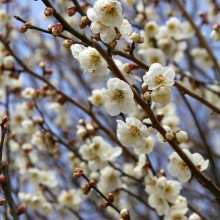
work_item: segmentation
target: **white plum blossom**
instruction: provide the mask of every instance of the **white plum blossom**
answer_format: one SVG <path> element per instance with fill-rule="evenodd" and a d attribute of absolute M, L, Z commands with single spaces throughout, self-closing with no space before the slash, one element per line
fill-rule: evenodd
<path fill-rule="evenodd" d="M 115 189 L 120 188 L 122 183 L 121 182 L 120 176 L 120 172 L 112 168 L 113 167 L 106 166 L 105 168 L 101 170 L 100 174 L 101 174 L 99 182 L 97 186 L 102 192 L 106 194 L 107 193 L 113 192 Z"/>
<path fill-rule="evenodd" d="M 92 22 L 90 26 L 90 29 L 93 34 L 100 34 L 100 36 L 101 40 L 105 43 L 109 43 L 113 41 L 114 40 L 116 36 L 116 32 L 114 28 L 114 26 L 108 26 L 104 25 L 96 14 L 93 8 L 89 8 L 91 9 L 88 9 L 87 14 L 88 17 Z"/>
<path fill-rule="evenodd" d="M 162 86 L 158 87 L 159 88 L 153 90 L 151 94 L 151 97 L 152 101 L 156 103 L 158 108 L 163 108 L 170 102 L 171 98 L 171 87 L 169 86 Z"/>
<path fill-rule="evenodd" d="M 31 87 L 29 87 L 25 88 L 22 92 L 22 96 L 25 98 L 34 98 L 36 95 L 35 89 Z"/>
<path fill-rule="evenodd" d="M 171 86 L 174 84 L 175 72 L 169 67 L 164 67 L 160 64 L 159 63 L 155 63 L 151 65 L 148 71 L 143 77 L 144 83 L 149 86 L 148 87 L 149 90 L 153 90 L 158 88 L 161 86 Z"/>
<path fill-rule="evenodd" d="M 104 105 L 106 110 L 109 115 L 114 116 L 118 115 L 120 113 L 124 113 L 126 114 L 132 112 L 134 108 L 135 104 L 133 96 L 134 96 L 132 91 L 129 85 L 123 81 L 117 78 L 112 78 L 108 80 L 107 84 L 107 88 L 104 92 L 103 90 Z"/>
<path fill-rule="evenodd" d="M 91 103 L 95 106 L 97 106 L 102 105 L 104 101 L 103 98 L 103 93 L 104 89 L 96 89 L 92 91 L 92 95 L 88 98 Z"/>
<path fill-rule="evenodd" d="M 63 190 L 59 195 L 57 199 L 58 199 L 58 202 L 61 207 L 67 206 L 65 207 L 69 207 L 73 208 L 71 207 L 78 208 L 80 205 L 81 199 L 80 195 L 78 191 L 74 189 L 69 189 L 71 190 Z"/>
<path fill-rule="evenodd" d="M 160 216 L 165 214 L 168 213 L 169 209 L 169 205 L 167 200 L 160 195 L 158 194 L 150 194 L 149 198 L 148 199 L 148 203 L 152 208 L 156 209 L 157 214 Z"/>
<path fill-rule="evenodd" d="M 122 153 L 122 151 L 120 147 L 115 147 L 113 148 L 110 144 L 103 140 L 104 139 L 100 136 L 95 136 L 90 144 L 85 144 L 81 146 L 79 151 L 83 158 L 83 159 L 88 161 L 88 165 L 90 169 L 95 171 L 96 170 L 101 168 L 106 165 L 106 162 L 114 160 L 117 157 Z"/>
<path fill-rule="evenodd" d="M 183 182 L 187 182 L 191 177 L 192 175 L 189 167 L 188 166 L 180 157 L 176 152 L 174 152 L 168 156 L 170 161 L 167 168 L 169 173 L 173 176 L 178 178 L 179 180 Z M 199 170 L 202 171 L 208 168 L 209 160 L 204 160 L 204 159 L 199 153 L 195 153 L 193 154 L 187 149 L 183 149 L 183 150 L 185 153 L 192 161 Z"/>
<path fill-rule="evenodd" d="M 107 63 L 101 55 L 95 48 L 89 47 L 85 47 L 81 45 L 79 45 L 75 44 L 70 47 L 72 54 L 73 55 L 75 59 L 77 59 L 81 66 L 85 71 L 90 73 L 93 74 L 103 75 L 109 73 L 109 71 Z"/>
<path fill-rule="evenodd" d="M 143 147 L 138 148 L 134 148 L 134 152 L 139 155 L 142 154 L 148 154 L 152 152 L 153 151 L 154 143 L 154 139 L 150 136 L 147 138 L 145 138 L 145 143 L 146 141 L 145 145 L 141 146 Z"/>
<path fill-rule="evenodd" d="M 147 64 L 150 65 L 154 63 L 160 63 L 161 65 L 165 65 L 165 56 L 162 50 L 158 48 L 148 48 L 146 49 L 141 49 L 138 51 L 138 55 L 139 54 L 143 57 L 144 61 L 146 61 Z"/>
<path fill-rule="evenodd" d="M 127 19 L 123 19 L 123 21 L 121 25 L 119 27 L 118 25 L 118 30 L 122 36 L 125 40 L 126 42 L 131 43 L 133 42 L 131 38 L 130 37 L 131 33 L 132 35 L 132 27 L 130 23 Z"/>
<path fill-rule="evenodd" d="M 103 24 L 107 26 L 117 26 L 121 25 L 123 21 L 122 8 L 121 3 L 117 0 L 97 0 L 94 5 L 93 8 L 95 12 L 99 19 L 102 23 Z"/>
<path fill-rule="evenodd" d="M 195 48 L 190 51 L 190 55 L 194 58 L 197 65 L 200 66 L 206 70 L 212 67 L 213 66 L 213 62 L 212 59 L 208 53 L 206 49 L 202 48 Z"/>
<path fill-rule="evenodd" d="M 155 36 L 157 34 L 159 27 L 158 29 L 158 24 L 154 21 L 150 21 L 145 24 L 145 28 L 144 29 L 147 36 L 148 37 L 150 38 Z"/>
<path fill-rule="evenodd" d="M 148 136 L 148 130 L 147 128 L 142 122 L 135 118 L 131 117 L 127 117 L 125 122 L 121 120 L 117 120 L 118 125 L 117 128 L 117 136 L 121 143 L 126 146 L 132 146 L 135 148 L 144 149 L 146 145 L 146 139 Z"/>

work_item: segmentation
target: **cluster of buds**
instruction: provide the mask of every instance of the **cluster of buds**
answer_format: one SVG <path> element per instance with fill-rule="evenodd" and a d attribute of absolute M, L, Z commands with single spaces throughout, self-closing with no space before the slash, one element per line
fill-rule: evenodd
<path fill-rule="evenodd" d="M 98 205 L 102 208 L 106 208 L 110 205 L 109 202 L 102 202 Z M 114 202 L 114 194 L 113 193 L 109 193 L 108 196 L 109 201 L 112 203 Z"/>
<path fill-rule="evenodd" d="M 120 212 L 121 219 L 119 220 L 130 220 L 130 216 L 129 211 L 128 209 L 122 209 Z"/>
<path fill-rule="evenodd" d="M 96 129 L 94 125 L 90 122 L 87 123 L 82 119 L 79 120 L 79 125 L 80 125 L 76 132 L 77 136 L 83 139 L 84 139 L 90 136 L 95 134 L 96 133 Z"/>
<path fill-rule="evenodd" d="M 31 26 L 31 23 L 30 22 L 26 22 L 26 23 L 22 25 L 19 29 L 19 30 L 21 33 L 25 33 Z"/>
<path fill-rule="evenodd" d="M 171 131 L 166 132 L 165 136 L 167 140 L 174 141 L 178 144 L 180 144 L 186 142 L 188 140 L 188 136 L 186 132 L 184 131 L 179 130 L 175 132 Z"/>
<path fill-rule="evenodd" d="M 143 43 L 144 42 L 144 38 L 140 36 L 137 32 L 132 32 L 130 36 L 129 36 L 132 41 L 138 43 Z"/>
<path fill-rule="evenodd" d="M 61 23 L 57 23 L 55 24 L 51 24 L 48 26 L 48 30 L 52 32 L 53 36 L 59 36 L 64 30 L 64 28 L 62 24 Z"/>

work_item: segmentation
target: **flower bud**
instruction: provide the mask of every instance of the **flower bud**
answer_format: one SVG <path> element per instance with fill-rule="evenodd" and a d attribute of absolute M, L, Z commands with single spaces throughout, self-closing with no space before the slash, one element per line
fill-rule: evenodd
<path fill-rule="evenodd" d="M 7 184 L 7 180 L 5 175 L 4 174 L 0 174 L 0 184 L 4 186 Z"/>
<path fill-rule="evenodd" d="M 79 168 L 75 168 L 73 176 L 76 177 L 80 177 L 84 174 L 83 169 L 78 167 Z"/>
<path fill-rule="evenodd" d="M 188 136 L 186 132 L 184 131 L 180 131 L 182 130 L 176 132 L 176 139 L 179 144 L 187 141 L 188 140 Z"/>
<path fill-rule="evenodd" d="M 70 48 L 74 42 L 73 40 L 67 39 L 63 41 L 63 46 L 66 48 Z"/>
<path fill-rule="evenodd" d="M 108 195 L 108 199 L 112 202 L 114 202 L 114 194 L 113 193 L 109 193 Z"/>
<path fill-rule="evenodd" d="M 124 44 L 123 49 L 125 52 L 130 52 L 131 50 L 131 46 L 129 45 L 125 45 Z"/>
<path fill-rule="evenodd" d="M 26 209 L 26 205 L 23 203 L 19 205 L 17 211 L 18 215 L 20 215 L 24 213 L 25 213 Z"/>
<path fill-rule="evenodd" d="M 54 14 L 55 11 L 54 8 L 48 7 L 44 10 L 44 15 L 46 16 L 50 16 Z"/>
<path fill-rule="evenodd" d="M 54 25 L 53 24 L 49 24 L 48 27 L 48 31 L 52 31 L 52 29 Z"/>
<path fill-rule="evenodd" d="M 127 209 L 122 209 L 120 212 L 120 216 L 124 219 L 130 219 L 130 217 L 129 210 Z"/>
<path fill-rule="evenodd" d="M 10 55 L 11 56 L 6 56 L 3 58 L 3 62 L 4 68 L 11 69 L 14 67 L 14 57 Z"/>
<path fill-rule="evenodd" d="M 83 16 L 81 19 L 80 26 L 81 29 L 85 28 L 87 25 L 91 23 L 91 22 L 87 16 Z"/>
<path fill-rule="evenodd" d="M 6 199 L 2 198 L 0 200 L 0 206 L 3 206 L 5 204 L 5 200 Z"/>
<path fill-rule="evenodd" d="M 166 132 L 165 136 L 167 140 L 171 140 L 170 141 L 174 140 L 175 136 L 175 134 L 171 131 L 167 131 L 169 132 Z"/>
<path fill-rule="evenodd" d="M 81 189 L 84 195 L 88 195 L 91 189 L 91 187 L 90 183 L 85 183 L 81 185 Z"/>
<path fill-rule="evenodd" d="M 25 33 L 28 29 L 28 28 L 25 24 L 23 25 L 19 28 L 19 30 L 21 33 Z"/>
<path fill-rule="evenodd" d="M 98 205 L 102 208 L 107 208 L 109 205 L 109 203 L 107 202 L 102 202 Z"/>
<path fill-rule="evenodd" d="M 68 16 L 72 16 L 76 13 L 77 9 L 76 11 L 76 7 L 73 6 L 69 6 L 67 9 Z"/>
<path fill-rule="evenodd" d="M 58 23 L 54 25 L 53 24 L 52 33 L 54 36 L 59 36 L 64 30 L 64 28 L 62 24 L 60 23 Z"/>
<path fill-rule="evenodd" d="M 151 92 L 148 91 L 144 93 L 144 98 L 147 103 L 150 103 L 151 101 Z"/>

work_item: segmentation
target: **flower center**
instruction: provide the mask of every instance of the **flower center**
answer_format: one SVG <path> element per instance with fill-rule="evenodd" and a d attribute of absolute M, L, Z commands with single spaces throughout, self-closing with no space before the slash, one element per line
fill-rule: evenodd
<path fill-rule="evenodd" d="M 140 136 L 140 131 L 137 127 L 136 125 L 131 125 L 129 129 L 129 132 L 130 136 L 134 137 L 139 136 Z"/>
<path fill-rule="evenodd" d="M 123 90 L 119 89 L 115 89 L 112 94 L 112 100 L 114 100 L 120 102 L 125 98 L 125 96 Z"/>
<path fill-rule="evenodd" d="M 156 76 L 155 76 L 153 80 L 155 84 L 159 85 L 163 83 L 165 79 L 164 78 L 163 74 L 162 73 L 160 74 Z"/>
<path fill-rule="evenodd" d="M 115 6 L 110 4 L 106 4 L 104 7 L 104 12 L 109 15 L 113 15 L 116 14 L 117 10 Z"/>
<path fill-rule="evenodd" d="M 182 170 L 188 170 L 189 168 L 185 162 L 184 161 L 180 161 L 179 164 Z"/>
<path fill-rule="evenodd" d="M 160 59 L 158 58 L 160 57 L 154 56 L 152 57 L 151 58 L 151 63 L 158 63 Z"/>
<path fill-rule="evenodd" d="M 101 61 L 101 58 L 99 54 L 98 53 L 94 53 L 94 55 L 93 53 L 90 59 L 91 63 L 97 66 Z"/>

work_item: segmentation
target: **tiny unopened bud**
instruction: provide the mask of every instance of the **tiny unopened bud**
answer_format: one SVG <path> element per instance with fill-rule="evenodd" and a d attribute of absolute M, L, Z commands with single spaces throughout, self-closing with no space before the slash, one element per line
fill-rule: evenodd
<path fill-rule="evenodd" d="M 176 137 L 177 142 L 180 143 L 186 142 L 188 140 L 188 136 L 186 132 L 184 131 L 180 131 L 182 130 L 178 131 L 177 131 L 175 135 Z"/>
<path fill-rule="evenodd" d="M 76 177 L 81 177 L 84 172 L 83 173 L 83 169 L 78 167 L 79 168 L 75 168 L 73 176 Z"/>
<path fill-rule="evenodd" d="M 81 128 L 77 130 L 76 135 L 81 138 L 85 138 L 87 135 L 88 134 L 86 129 L 82 128 Z"/>
<path fill-rule="evenodd" d="M 21 33 L 25 33 L 28 29 L 27 25 L 23 24 L 25 25 L 22 25 L 19 29 L 19 30 Z"/>
<path fill-rule="evenodd" d="M 131 46 L 129 45 L 125 45 L 124 44 L 123 49 L 125 52 L 130 52 L 131 50 Z"/>
<path fill-rule="evenodd" d="M 81 185 L 81 189 L 84 195 L 88 195 L 91 189 L 91 187 L 90 183 L 85 183 Z"/>
<path fill-rule="evenodd" d="M 108 46 L 112 49 L 113 49 L 117 46 L 117 42 L 115 41 L 111 41 L 113 42 L 108 43 Z"/>
<path fill-rule="evenodd" d="M 76 11 L 76 7 L 73 6 L 69 6 L 67 9 L 68 16 L 72 16 L 76 13 L 77 9 Z"/>
<path fill-rule="evenodd" d="M 93 125 L 91 123 L 87 123 L 86 125 L 86 129 L 91 133 L 93 133 L 95 129 Z"/>
<path fill-rule="evenodd" d="M 44 12 L 45 16 L 49 16 L 53 15 L 55 11 L 54 8 L 48 7 L 44 10 Z"/>
<path fill-rule="evenodd" d="M 0 174 L 0 184 L 4 186 L 5 185 L 7 184 L 7 180 L 5 175 L 4 174 Z"/>
<path fill-rule="evenodd" d="M 109 193 L 108 195 L 108 199 L 112 202 L 114 202 L 114 194 L 113 193 Z"/>
<path fill-rule="evenodd" d="M 45 63 L 44 62 L 40 62 L 39 65 L 40 68 L 44 69 L 45 67 Z"/>
<path fill-rule="evenodd" d="M 49 24 L 48 27 L 48 31 L 52 31 L 52 29 L 54 25 L 53 24 Z"/>
<path fill-rule="evenodd" d="M 172 131 L 168 131 L 167 133 L 166 131 L 165 137 L 166 139 L 172 141 L 173 139 L 174 141 L 175 135 Z"/>
<path fill-rule="evenodd" d="M 81 19 L 80 26 L 81 29 L 85 28 L 85 27 L 91 23 L 91 22 L 87 16 L 83 16 Z"/>
<path fill-rule="evenodd" d="M 151 92 L 148 91 L 144 93 L 144 98 L 146 102 L 150 103 L 151 101 Z"/>
<path fill-rule="evenodd" d="M 107 208 L 109 205 L 109 203 L 107 202 L 102 202 L 98 205 L 102 208 Z"/>
<path fill-rule="evenodd" d="M 0 200 L 0 206 L 3 206 L 5 204 L 5 200 L 6 199 L 2 198 Z"/>
<path fill-rule="evenodd" d="M 53 25 L 52 30 L 52 34 L 55 36 L 59 36 L 64 30 L 64 28 L 62 24 L 60 23 L 56 23 L 58 24 Z"/>
<path fill-rule="evenodd" d="M 48 69 L 44 71 L 44 74 L 46 75 L 50 75 L 54 72 L 50 69 Z"/>
<path fill-rule="evenodd" d="M 144 90 L 148 90 L 148 85 L 145 83 L 142 84 L 142 89 Z"/>
<path fill-rule="evenodd" d="M 73 40 L 67 39 L 63 41 L 63 46 L 66 48 L 70 48 L 74 42 Z"/>
<path fill-rule="evenodd" d="M 161 122 L 164 117 L 164 114 L 161 112 L 159 112 L 159 114 L 158 112 L 156 116 L 158 121 Z"/>
<path fill-rule="evenodd" d="M 20 215 L 24 213 L 25 213 L 26 209 L 26 205 L 23 203 L 19 205 L 17 209 L 17 210 L 18 215 Z"/>
<path fill-rule="evenodd" d="M 2 119 L 2 123 L 4 123 L 8 122 L 8 117 L 6 116 L 5 115 Z"/>
<path fill-rule="evenodd" d="M 120 216 L 124 219 L 130 219 L 130 217 L 129 210 L 127 209 L 122 209 L 120 212 Z"/>
<path fill-rule="evenodd" d="M 85 126 L 85 122 L 84 119 L 79 119 L 78 123 L 83 126 Z"/>
<path fill-rule="evenodd" d="M 140 35 L 136 32 L 132 32 L 130 36 L 130 39 L 135 42 L 138 42 L 140 38 Z"/>

